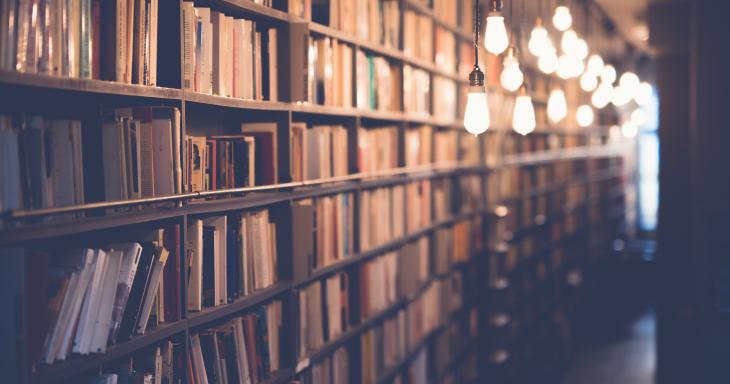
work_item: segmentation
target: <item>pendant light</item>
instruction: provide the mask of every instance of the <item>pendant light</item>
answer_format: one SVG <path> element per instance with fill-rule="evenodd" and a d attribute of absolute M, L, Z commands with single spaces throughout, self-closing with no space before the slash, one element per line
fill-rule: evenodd
<path fill-rule="evenodd" d="M 619 85 L 624 87 L 633 95 L 637 90 L 640 84 L 640 80 L 638 76 L 634 73 L 629 71 L 623 73 L 619 79 Z"/>
<path fill-rule="evenodd" d="M 547 114 L 550 121 L 554 124 L 558 123 L 567 116 L 567 104 L 564 91 L 559 88 L 554 88 L 551 92 L 548 99 L 547 108 Z"/>
<path fill-rule="evenodd" d="M 547 30 L 542 26 L 542 20 L 538 17 L 536 20 L 535 26 L 531 32 L 529 41 L 528 42 L 528 50 L 535 56 L 540 57 L 549 47 L 550 43 Z"/>
<path fill-rule="evenodd" d="M 536 126 L 535 113 L 531 98 L 527 91 L 527 84 L 523 83 L 516 98 L 513 113 L 513 119 L 512 124 L 515 131 L 523 136 L 528 134 L 534 130 Z"/>
<path fill-rule="evenodd" d="M 586 127 L 590 126 L 593 122 L 594 118 L 594 114 L 592 108 L 588 105 L 582 105 L 577 108 L 576 114 L 576 120 L 580 127 Z"/>
<path fill-rule="evenodd" d="M 590 92 L 594 90 L 598 85 L 598 81 L 597 77 L 592 74 L 587 70 L 580 78 L 580 85 L 582 89 L 586 92 Z"/>
<path fill-rule="evenodd" d="M 556 71 L 558 67 L 559 61 L 555 47 L 551 43 L 546 49 L 544 53 L 538 58 L 538 67 L 543 73 L 547 74 L 551 74 Z"/>
<path fill-rule="evenodd" d="M 502 11 L 502 0 L 491 0 L 489 4 L 489 11 L 486 20 L 486 24 L 484 40 L 485 47 L 488 52 L 498 55 L 505 51 L 508 47 L 509 41 Z"/>
<path fill-rule="evenodd" d="M 519 62 L 515 52 L 515 48 L 511 46 L 507 49 L 507 53 L 503 61 L 503 66 L 500 78 L 500 82 L 505 89 L 511 92 L 518 90 L 522 84 L 524 77 L 522 72 L 519 67 Z"/>
<path fill-rule="evenodd" d="M 596 54 L 592 54 L 588 59 L 587 66 L 587 71 L 594 76 L 600 76 L 603 68 L 604 64 L 603 60 L 600 55 Z"/>
<path fill-rule="evenodd" d="M 489 128 L 490 120 L 486 90 L 484 83 L 485 77 L 478 64 L 479 16 L 479 9 L 478 2 L 474 1 L 474 12 L 475 16 L 474 23 L 474 40 L 475 62 L 474 67 L 469 76 L 469 86 L 465 110 L 464 121 L 464 125 L 466 130 L 476 136 L 484 132 Z"/>
<path fill-rule="evenodd" d="M 602 82 L 596 89 L 593 93 L 591 97 L 591 102 L 594 107 L 601 109 L 607 106 L 611 101 L 613 93 L 613 88 L 610 83 Z"/>
<path fill-rule="evenodd" d="M 560 31 L 565 31 L 569 29 L 572 24 L 572 17 L 569 8 L 566 6 L 558 6 L 555 10 L 552 20 L 554 27 Z"/>
<path fill-rule="evenodd" d="M 604 82 L 608 84 L 613 84 L 616 79 L 617 74 L 615 68 L 610 64 L 605 64 L 602 70 L 601 71 L 600 77 L 602 82 Z"/>

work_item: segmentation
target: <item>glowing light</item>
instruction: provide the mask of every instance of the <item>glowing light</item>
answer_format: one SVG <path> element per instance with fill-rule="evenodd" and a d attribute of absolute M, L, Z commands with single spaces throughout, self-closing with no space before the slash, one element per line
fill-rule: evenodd
<path fill-rule="evenodd" d="M 565 31 L 571 27 L 572 21 L 572 17 L 569 9 L 565 6 L 558 6 L 555 10 L 552 20 L 553 24 L 557 29 L 561 31 Z"/>
<path fill-rule="evenodd" d="M 547 107 L 547 111 L 548 117 L 552 123 L 556 123 L 564 119 L 567 115 L 567 104 L 566 100 L 565 95 L 562 89 L 553 89 L 550 94 L 548 101 Z"/>
<path fill-rule="evenodd" d="M 559 61 L 555 48 L 551 44 L 542 55 L 538 59 L 538 67 L 543 73 L 548 74 L 555 72 L 558 67 Z"/>
<path fill-rule="evenodd" d="M 582 105 L 577 108 L 576 114 L 576 119 L 580 127 L 586 127 L 590 126 L 593 122 L 594 118 L 594 114 L 592 108 L 587 105 Z"/>
<path fill-rule="evenodd" d="M 503 63 L 503 68 L 500 77 L 501 84 L 507 91 L 516 91 L 522 85 L 524 76 L 519 67 L 519 63 L 514 53 L 514 51 L 511 47 L 505 57 Z"/>
<path fill-rule="evenodd" d="M 528 48 L 531 53 L 535 56 L 541 56 L 545 51 L 551 44 L 549 40 L 548 33 L 546 29 L 542 25 L 540 19 L 538 19 L 535 26 L 531 32 L 530 38 L 528 44 Z"/>
<path fill-rule="evenodd" d="M 600 55 L 594 54 L 589 57 L 587 65 L 587 71 L 591 74 L 595 76 L 600 76 L 603 68 L 604 64 L 603 60 Z"/>
<path fill-rule="evenodd" d="M 649 83 L 645 82 L 641 82 L 634 92 L 634 100 L 638 105 L 642 106 L 647 105 L 650 101 L 653 92 L 652 87 Z"/>
<path fill-rule="evenodd" d="M 487 51 L 497 55 L 501 54 L 508 47 L 509 41 L 506 28 L 504 22 L 504 18 L 500 12 L 490 12 L 487 17 L 486 24 L 484 44 Z"/>
<path fill-rule="evenodd" d="M 613 84 L 616 79 L 617 74 L 615 69 L 612 65 L 608 64 L 606 64 L 603 68 L 601 72 L 600 77 L 602 81 L 609 84 Z"/>
<path fill-rule="evenodd" d="M 638 127 L 631 121 L 627 121 L 622 125 L 621 130 L 622 135 L 626 138 L 633 138 L 637 135 L 638 131 Z"/>
<path fill-rule="evenodd" d="M 591 97 L 591 102 L 594 107 L 601 109 L 607 106 L 611 101 L 613 93 L 613 88 L 611 84 L 607 83 L 601 83 L 596 89 L 593 93 Z"/>
<path fill-rule="evenodd" d="M 590 92 L 597 88 L 598 83 L 598 80 L 596 76 L 593 75 L 588 72 L 587 72 L 582 75 L 580 79 L 580 83 L 581 89 L 582 89 L 587 92 Z"/>
<path fill-rule="evenodd" d="M 522 94 L 517 96 L 513 112 L 513 129 L 518 133 L 524 136 L 531 132 L 535 129 L 536 125 L 535 115 L 533 106 L 530 95 Z"/>
<path fill-rule="evenodd" d="M 465 127 L 468 132 L 477 135 L 483 133 L 489 128 L 490 122 L 489 111 L 486 92 L 482 86 L 481 88 L 481 93 L 479 89 L 475 89 L 469 92 L 467 96 L 467 100 L 465 109 L 464 122 Z"/>

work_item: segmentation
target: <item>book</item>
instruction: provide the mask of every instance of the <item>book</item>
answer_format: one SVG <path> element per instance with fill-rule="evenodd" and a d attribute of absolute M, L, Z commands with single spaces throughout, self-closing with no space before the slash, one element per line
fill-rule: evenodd
<path fill-rule="evenodd" d="M 368 173 L 386 170 L 398 167 L 399 151 L 398 127 L 393 126 L 386 127 L 366 128 L 359 128 L 357 134 L 358 152 L 358 170 L 362 173 Z"/>
<path fill-rule="evenodd" d="M 279 44 L 278 29 L 265 25 L 260 25 L 249 19 L 234 17 L 218 10 L 204 7 L 196 7 L 190 2 L 183 2 L 182 10 L 183 18 L 183 85 L 185 89 L 199 93 L 253 100 L 277 101 L 279 97 Z"/>

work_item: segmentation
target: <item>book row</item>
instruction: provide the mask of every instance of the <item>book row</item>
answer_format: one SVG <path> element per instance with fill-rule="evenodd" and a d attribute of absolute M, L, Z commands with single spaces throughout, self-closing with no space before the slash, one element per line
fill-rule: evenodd
<path fill-rule="evenodd" d="M 128 84 L 157 85 L 158 30 L 158 17 L 160 13 L 158 0 L 116 0 L 112 1 L 90 0 L 7 0 L 0 6 L 0 69 L 5 70 L 73 78 L 109 80 Z"/>
<path fill-rule="evenodd" d="M 172 322 L 180 319 L 180 295 L 179 226 L 157 230 L 150 237 L 149 241 L 138 243 L 117 243 L 98 248 L 83 248 L 51 256 L 47 253 L 33 252 L 30 256 L 39 268 L 30 273 L 38 285 L 29 295 L 28 305 L 34 316 L 32 328 L 35 340 L 30 342 L 30 355 L 36 360 L 49 364 L 67 359 L 71 354 L 86 355 L 92 353 L 104 353 L 108 346 L 144 333 L 149 328 L 165 322 Z"/>
<path fill-rule="evenodd" d="M 37 115 L 0 115 L 0 145 L 3 149 L 0 176 L 4 183 L 0 191 L 0 211 L 61 207 L 101 201 L 112 201 L 171 195 L 189 191 L 212 191 L 279 183 L 284 177 L 280 169 L 280 127 L 275 123 L 240 123 L 239 133 L 204 134 L 210 127 L 189 126 L 188 134 L 181 138 L 181 112 L 175 107 L 152 106 L 101 110 L 99 117 L 85 120 L 49 118 Z M 359 127 L 356 131 L 341 125 L 308 125 L 302 121 L 291 124 L 289 136 L 289 170 L 293 181 L 316 180 L 348 175 L 352 172 L 371 173 L 397 168 L 403 160 L 406 167 L 461 161 L 474 162 L 478 159 L 479 141 L 458 131 L 435 129 L 429 126 L 407 127 L 401 140 L 401 128 L 394 126 Z M 354 157 L 350 152 L 350 147 L 358 148 Z"/>
<path fill-rule="evenodd" d="M 184 89 L 206 94 L 254 100 L 278 101 L 278 38 L 277 29 L 258 25 L 255 21 L 235 18 L 218 11 L 203 7 L 194 7 L 193 2 L 182 2 L 183 33 L 183 85 Z"/>

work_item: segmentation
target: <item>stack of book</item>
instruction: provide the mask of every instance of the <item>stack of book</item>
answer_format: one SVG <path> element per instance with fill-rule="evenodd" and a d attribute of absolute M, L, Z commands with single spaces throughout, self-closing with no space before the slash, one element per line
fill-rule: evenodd
<path fill-rule="evenodd" d="M 330 356 L 328 356 L 317 362 L 312 364 L 311 368 L 302 373 L 297 380 L 288 381 L 291 384 L 345 384 L 349 383 L 349 378 L 350 374 L 349 367 L 349 357 L 347 347 L 340 347 Z"/>
<path fill-rule="evenodd" d="M 427 71 L 407 65 L 403 65 L 403 103 L 404 111 L 414 114 L 427 116 L 431 114 L 431 76 Z M 434 104 L 434 109 L 437 107 Z"/>
<path fill-rule="evenodd" d="M 174 107 L 164 107 L 144 107 L 124 108 L 102 111 L 101 134 L 101 155 L 103 166 L 104 200 L 119 200 L 146 197 L 170 195 L 182 192 L 181 146 L 180 141 L 181 127 L 180 110 Z"/>
<path fill-rule="evenodd" d="M 426 227 L 432 223 L 431 194 L 431 180 L 426 179 L 412 182 L 406 185 L 406 229 L 409 234 Z"/>
<path fill-rule="evenodd" d="M 437 26 L 435 30 L 434 50 L 435 54 L 434 60 L 436 65 L 437 66 L 446 72 L 451 73 L 456 71 L 456 41 L 453 33 L 452 32 L 441 27 Z"/>
<path fill-rule="evenodd" d="M 57 1 L 40 1 L 8 0 L 3 2 L 0 13 L 0 69 L 5 70 L 74 78 L 110 80 L 129 84 L 156 85 L 157 78 L 158 0 L 123 0 L 103 1 L 99 0 Z"/>
<path fill-rule="evenodd" d="M 183 2 L 182 10 L 183 30 L 183 85 L 186 90 L 207 94 L 246 99 L 276 101 L 278 97 L 278 34 L 275 28 L 261 27 L 251 20 L 238 19 L 218 11 L 203 7 L 194 7 L 193 2 Z"/>
<path fill-rule="evenodd" d="M 402 81 L 401 77 L 402 71 L 398 65 L 380 56 L 374 56 L 361 50 L 356 50 L 356 87 L 357 91 L 356 100 L 356 105 L 358 108 L 382 111 L 401 111 L 402 97 L 402 90 L 401 92 Z"/>
<path fill-rule="evenodd" d="M 274 301 L 256 308 L 254 312 L 231 320 L 221 325 L 190 336 L 190 354 L 187 358 L 191 382 L 198 383 L 260 383 L 265 381 L 281 368 L 281 348 L 284 344 L 281 337 L 282 323 L 282 301 Z"/>
<path fill-rule="evenodd" d="M 417 240 L 404 245 L 399 249 L 398 264 L 399 271 L 408 271 L 407 273 L 403 273 L 399 276 L 398 283 L 398 290 L 400 294 L 407 297 L 411 297 L 416 294 L 421 287 L 425 284 L 429 277 L 430 267 L 430 244 L 429 237 L 423 236 Z"/>
<path fill-rule="evenodd" d="M 404 187 L 400 184 L 399 186 L 362 190 L 359 195 L 359 209 L 360 215 L 359 220 L 359 242 L 360 250 L 364 251 L 383 244 L 388 241 L 402 236 L 405 232 L 405 200 Z"/>
<path fill-rule="evenodd" d="M 448 0 L 432 0 L 432 6 L 434 14 L 441 20 L 448 23 L 455 25 L 457 23 L 458 9 L 463 7 L 463 6 L 452 1 Z"/>
<path fill-rule="evenodd" d="M 228 135 L 208 136 L 186 135 L 185 140 L 186 172 L 189 191 L 210 191 L 273 184 L 277 182 L 278 167 L 277 150 L 277 123 L 243 123 L 241 127 L 241 133 Z"/>
<path fill-rule="evenodd" d="M 384 310 L 398 299 L 398 252 L 388 252 L 362 264 L 360 271 L 360 313 L 363 321 Z"/>
<path fill-rule="evenodd" d="M 290 158 L 290 168 L 293 181 L 302 181 L 344 176 L 348 174 L 348 129 L 342 126 L 332 125 L 316 125 L 308 129 L 306 123 L 292 123 L 291 127 Z"/>
<path fill-rule="evenodd" d="M 187 287 L 188 311 L 199 311 L 206 307 L 222 305 L 272 285 L 277 281 L 277 224 L 270 219 L 269 211 L 265 209 L 257 211 L 249 211 L 239 215 L 209 217 L 190 221 L 187 228 L 186 263 L 189 269 Z"/>
<path fill-rule="evenodd" d="M 433 163 L 433 127 L 424 125 L 407 129 L 405 133 L 405 163 L 407 167 L 421 166 Z"/>
<path fill-rule="evenodd" d="M 451 163 L 459 160 L 459 137 L 460 132 L 456 130 L 436 130 L 434 141 L 435 142 L 434 155 L 435 156 L 434 163 Z"/>
<path fill-rule="evenodd" d="M 35 297 L 31 305 L 33 314 L 39 316 L 33 320 L 42 327 L 33 330 L 36 335 L 46 335 L 39 356 L 42 363 L 51 364 L 59 360 L 65 360 L 72 354 L 86 355 L 92 353 L 105 353 L 107 346 L 144 333 L 149 328 L 163 322 L 180 320 L 179 295 L 180 272 L 179 249 L 179 228 L 173 227 L 155 232 L 153 241 L 138 243 L 126 243 L 112 244 L 103 248 L 86 248 L 72 251 L 59 257 L 44 258 L 37 264 L 43 266 L 43 276 L 35 276 L 38 286 L 29 295 Z"/>
<path fill-rule="evenodd" d="M 0 115 L 0 184 L 0 212 L 16 209 L 36 209 L 83 204 L 85 200 L 82 134 L 81 122 L 74 120 L 47 120 L 40 116 L 13 119 L 10 115 Z"/>
<path fill-rule="evenodd" d="M 405 311 L 401 310 L 395 316 L 387 318 L 380 324 L 365 331 L 361 336 L 361 359 L 362 383 L 371 383 L 376 382 L 379 375 L 389 368 L 393 366 L 403 359 L 408 351 L 406 340 L 406 331 L 407 324 Z"/>
<path fill-rule="evenodd" d="M 353 107 L 353 87 L 352 76 L 353 66 L 353 46 L 328 37 L 316 36 L 310 36 L 308 51 L 308 72 L 307 81 L 308 99 L 310 103 L 329 106 L 346 107 Z"/>
<path fill-rule="evenodd" d="M 405 56 L 409 57 L 413 57 L 430 62 L 434 61 L 433 48 L 433 39 L 429 37 L 433 36 L 433 21 L 431 17 L 427 15 L 422 15 L 411 10 L 404 11 L 403 32 L 403 51 Z"/>
<path fill-rule="evenodd" d="M 298 294 L 299 303 L 298 307 L 299 313 L 299 329 L 297 334 L 299 358 L 306 358 L 309 354 L 318 350 L 326 343 L 337 339 L 348 328 L 349 320 L 349 284 L 348 275 L 344 273 L 339 273 L 311 284 L 301 289 Z"/>
<path fill-rule="evenodd" d="M 483 181 L 479 175 L 464 175 L 459 180 L 459 202 L 460 212 L 466 213 L 469 212 L 474 212 L 482 208 L 485 202 L 485 196 L 482 191 Z"/>
<path fill-rule="evenodd" d="M 445 220 L 451 217 L 453 201 L 452 196 L 452 191 L 454 184 L 450 178 L 441 178 L 432 180 L 432 193 L 433 201 L 432 216 L 435 221 L 440 221 Z"/>
<path fill-rule="evenodd" d="M 457 90 L 456 84 L 453 80 L 439 76 L 434 76 L 432 93 L 433 97 L 433 116 L 442 120 L 451 121 L 456 118 Z"/>
<path fill-rule="evenodd" d="M 182 192 L 182 179 L 180 145 L 180 112 L 176 107 L 146 107 L 122 108 L 101 111 L 100 129 L 83 129 L 80 120 L 47 120 L 40 116 L 12 118 L 8 116 L 0 116 L 0 144 L 4 149 L 2 178 L 6 186 L 1 191 L 2 210 L 22 208 L 34 209 L 75 205 L 90 201 L 104 200 L 109 201 L 168 195 Z M 87 162 L 83 159 L 99 154 L 100 162 Z"/>
<path fill-rule="evenodd" d="M 354 234 L 355 202 L 353 193 L 335 195 L 295 201 L 291 208 L 292 212 L 292 225 L 295 247 L 293 248 L 294 276 L 295 281 L 300 281 L 310 276 L 312 272 L 333 264 L 350 256 L 354 253 Z"/>
<path fill-rule="evenodd" d="M 358 171 L 362 173 L 374 172 L 391 169 L 398 167 L 398 127 L 394 126 L 386 126 L 388 127 L 365 128 L 358 129 L 357 144 L 358 142 Z"/>
<path fill-rule="evenodd" d="M 311 6 L 312 21 L 340 30 L 364 40 L 396 49 L 399 47 L 400 35 L 400 9 L 398 0 L 313 0 Z M 299 15 L 304 15 L 297 4 L 295 9 Z M 290 14 L 292 8 L 290 2 Z"/>
<path fill-rule="evenodd" d="M 134 355 L 122 363 L 114 364 L 106 364 L 98 375 L 92 377 L 87 383 L 94 384 L 111 384 L 132 382 L 137 383 L 169 383 L 182 382 L 185 372 L 181 369 L 186 353 L 183 344 L 167 341 L 159 345 Z"/>

